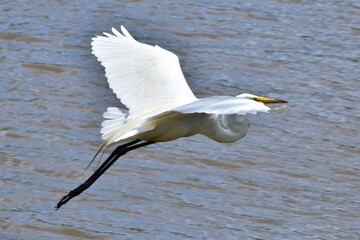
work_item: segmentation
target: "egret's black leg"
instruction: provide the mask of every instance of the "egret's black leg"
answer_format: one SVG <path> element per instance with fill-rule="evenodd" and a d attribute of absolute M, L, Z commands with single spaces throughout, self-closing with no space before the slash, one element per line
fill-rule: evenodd
<path fill-rule="evenodd" d="M 88 188 L 115 162 L 121 156 L 132 150 L 151 144 L 156 142 L 148 142 L 140 143 L 139 144 L 140 140 L 136 140 L 134 141 L 133 141 L 117 147 L 111 154 L 97 170 L 82 184 L 76 188 L 71 191 L 59 201 L 56 207 L 55 206 L 56 210 L 76 196 L 80 194 Z"/>

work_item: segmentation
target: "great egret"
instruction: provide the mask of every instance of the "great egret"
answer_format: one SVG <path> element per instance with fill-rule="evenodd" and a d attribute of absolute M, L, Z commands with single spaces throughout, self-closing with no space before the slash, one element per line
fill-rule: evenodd
<path fill-rule="evenodd" d="M 104 143 L 94 158 L 103 148 L 113 144 L 124 143 L 116 148 L 98 169 L 83 184 L 71 191 L 58 202 L 56 210 L 88 188 L 121 156 L 135 149 L 158 142 L 172 141 L 178 138 L 191 136 L 197 134 L 202 134 L 216 141 L 224 143 L 234 142 L 245 136 L 250 125 L 249 121 L 244 115 L 249 113 L 254 115 L 258 112 L 267 112 L 271 109 L 264 104 L 277 103 L 287 103 L 286 101 L 268 98 L 245 93 L 235 97 L 225 96 L 218 96 L 201 99 L 196 98 L 187 83 L 181 70 L 178 57 L 173 53 L 158 46 L 153 46 L 141 43 L 135 40 L 123 26 L 121 27 L 122 34 L 112 27 L 112 34 L 104 33 L 105 36 L 97 36 L 92 39 L 92 52 L 105 68 L 106 74 L 110 87 L 116 95 L 129 110 L 127 111 L 110 106 L 102 116 L 106 119 L 102 124 L 101 132 Z"/>

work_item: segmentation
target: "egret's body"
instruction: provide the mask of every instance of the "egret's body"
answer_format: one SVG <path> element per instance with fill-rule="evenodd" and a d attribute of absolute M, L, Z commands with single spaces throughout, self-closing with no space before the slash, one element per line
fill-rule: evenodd
<path fill-rule="evenodd" d="M 131 140 L 138 139 L 145 141 L 151 141 L 160 142 L 171 141 L 183 137 L 188 137 L 197 134 L 202 134 L 218 142 L 227 143 L 234 142 L 245 136 L 250 124 L 248 120 L 243 116 L 234 114 L 230 115 L 218 115 L 202 113 L 183 114 L 179 113 L 172 113 L 165 116 L 157 117 L 147 123 L 155 126 L 153 129 L 131 138 Z"/>
<path fill-rule="evenodd" d="M 250 125 L 245 115 L 260 112 L 267 112 L 271 109 L 265 103 L 286 103 L 285 101 L 267 98 L 245 93 L 235 97 L 221 96 L 198 99 L 190 89 L 182 73 L 178 59 L 176 55 L 158 46 L 152 46 L 137 42 L 122 25 L 122 34 L 113 28 L 113 35 L 106 33 L 102 36 L 93 38 L 92 47 L 94 54 L 105 68 L 107 78 L 110 86 L 116 95 L 129 110 L 122 110 L 115 107 L 108 108 L 104 115 L 105 120 L 102 124 L 101 132 L 104 143 L 103 147 L 115 144 L 125 143 L 116 148 L 113 152 L 88 180 L 65 196 L 57 205 L 57 209 L 89 187 L 121 156 L 132 150 L 157 142 L 171 141 L 183 137 L 187 137 L 197 134 L 202 134 L 216 141 L 224 143 L 234 142 L 245 136 Z"/>

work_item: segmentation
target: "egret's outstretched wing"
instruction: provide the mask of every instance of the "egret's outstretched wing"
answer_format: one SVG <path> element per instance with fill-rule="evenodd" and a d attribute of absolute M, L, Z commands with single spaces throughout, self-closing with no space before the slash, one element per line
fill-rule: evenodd
<path fill-rule="evenodd" d="M 184 77 L 180 67 L 179 61 L 177 56 L 171 52 L 156 46 L 152 46 L 138 42 L 133 38 L 123 26 L 121 26 L 122 34 L 112 27 L 113 34 L 104 33 L 105 36 L 98 36 L 93 38 L 92 45 L 93 53 L 105 68 L 106 74 L 110 87 L 121 101 L 125 105 L 129 108 L 129 119 L 140 118 L 147 116 L 152 116 L 188 103 L 196 100 Z"/>
<path fill-rule="evenodd" d="M 251 114 L 255 114 L 258 112 L 267 112 L 272 109 L 260 102 L 249 99 L 225 96 L 216 96 L 208 98 L 200 99 L 195 101 L 173 109 L 153 117 L 148 118 L 148 120 L 152 120 L 176 113 L 190 114 L 193 113 L 220 114 L 235 114 L 242 115 Z"/>
<path fill-rule="evenodd" d="M 244 115 L 249 113 L 251 114 L 255 114 L 258 112 L 267 112 L 271 109 L 263 103 L 248 99 L 234 97 L 222 96 L 216 96 L 203 99 L 199 99 L 193 102 L 176 108 L 171 111 L 183 113 L 196 113 L 219 114 L 235 114 Z"/>

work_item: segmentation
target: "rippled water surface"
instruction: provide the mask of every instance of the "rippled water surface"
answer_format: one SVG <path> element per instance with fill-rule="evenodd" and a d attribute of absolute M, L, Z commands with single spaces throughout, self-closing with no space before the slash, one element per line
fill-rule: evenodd
<path fill-rule="evenodd" d="M 359 1 L 274 1 L 228 1 L 221 3 L 202 1 L 52 1 L 14 1 L 0 3 L 0 107 L 0 239 L 360 239 L 360 140 L 359 135 L 360 103 L 360 6 Z M 58 199 L 87 178 L 97 165 L 82 175 L 84 169 L 101 144 L 99 130 L 103 113 L 108 106 L 120 106 L 119 102 L 108 87 L 103 69 L 90 52 L 91 37 L 122 24 L 140 41 L 161 46 L 174 52 L 179 56 L 185 76 L 197 97 L 217 95 L 236 95 L 246 92 L 289 100 L 290 104 L 284 112 L 251 116 L 252 126 L 244 140 L 231 144 L 220 144 L 200 136 L 150 146 L 128 154 L 119 161 L 92 187 L 58 211 L 53 210 Z"/>

